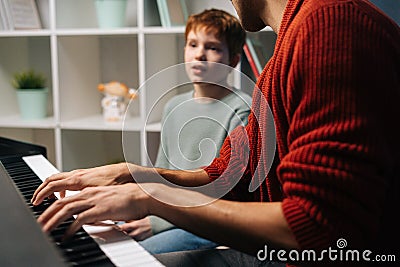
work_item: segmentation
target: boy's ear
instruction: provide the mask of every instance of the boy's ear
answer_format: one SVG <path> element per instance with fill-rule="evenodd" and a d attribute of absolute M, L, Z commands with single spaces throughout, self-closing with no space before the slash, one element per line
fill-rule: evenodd
<path fill-rule="evenodd" d="M 241 55 L 240 57 L 240 54 L 235 54 L 230 61 L 229 67 L 230 66 L 233 68 L 235 68 L 238 63 L 239 63 Z"/>

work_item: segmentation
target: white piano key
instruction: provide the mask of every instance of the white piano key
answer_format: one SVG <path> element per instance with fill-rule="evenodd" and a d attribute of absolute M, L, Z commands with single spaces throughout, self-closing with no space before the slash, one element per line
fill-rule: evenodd
<path fill-rule="evenodd" d="M 43 182 L 49 177 L 54 174 L 60 173 L 59 172 L 59 170 L 52 165 L 43 155 L 39 154 L 40 155 L 35 155 L 22 157 L 25 162 L 31 169 Z M 70 191 L 66 190 L 66 196 L 70 196 L 75 194 L 79 192 L 80 191 Z M 60 197 L 59 193 L 55 193 L 56 198 L 60 198 Z"/>
<path fill-rule="evenodd" d="M 43 181 L 53 174 L 59 173 L 59 170 L 52 165 L 44 156 L 40 154 L 40 155 L 25 156 L 23 159 L 26 163 L 37 176 Z"/>
<path fill-rule="evenodd" d="M 142 266 L 146 267 L 159 266 L 164 266 L 160 263 L 142 247 L 138 243 L 128 236 L 122 232 L 117 230 L 115 226 L 98 226 L 84 225 L 83 227 L 86 232 L 98 243 L 100 247 L 103 251 L 111 260 L 116 266 L 126 267 L 133 266 Z"/>

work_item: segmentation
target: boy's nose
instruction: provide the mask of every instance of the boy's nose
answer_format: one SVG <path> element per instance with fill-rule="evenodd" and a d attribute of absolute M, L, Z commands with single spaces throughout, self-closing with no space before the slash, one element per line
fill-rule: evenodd
<path fill-rule="evenodd" d="M 205 49 L 202 47 L 198 47 L 197 51 L 196 52 L 196 59 L 201 61 L 205 61 L 206 60 Z"/>

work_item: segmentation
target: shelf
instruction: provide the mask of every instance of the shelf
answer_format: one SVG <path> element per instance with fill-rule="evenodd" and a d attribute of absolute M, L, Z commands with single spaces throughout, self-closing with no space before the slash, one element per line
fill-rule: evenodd
<path fill-rule="evenodd" d="M 153 27 L 147 27 L 143 28 L 142 32 L 145 34 L 175 34 L 184 33 L 185 31 L 185 27 L 176 26 L 172 27 L 166 27 L 157 26 Z"/>
<path fill-rule="evenodd" d="M 120 131 L 124 130 L 133 131 L 140 131 L 143 127 L 142 120 L 138 117 L 131 118 L 127 119 L 123 122 L 107 122 L 104 120 L 102 115 L 96 115 L 69 121 L 59 123 L 61 128 L 61 129 L 76 130 L 89 130 L 112 131 Z"/>
<path fill-rule="evenodd" d="M 48 117 L 44 119 L 38 120 L 25 120 L 21 119 L 19 115 L 12 115 L 8 116 L 0 116 L 0 127 L 9 128 L 22 128 L 43 129 L 52 129 L 56 127 L 56 123 L 54 117 Z"/>
<path fill-rule="evenodd" d="M 139 29 L 135 27 L 129 28 L 124 27 L 124 28 L 103 29 L 95 28 L 91 28 L 69 29 L 60 29 L 55 31 L 55 34 L 59 36 L 77 36 L 98 35 L 128 35 L 137 34 L 139 33 Z"/>
<path fill-rule="evenodd" d="M 160 132 L 161 130 L 161 122 L 157 123 L 153 123 L 146 125 L 145 130 L 148 132 Z"/>
<path fill-rule="evenodd" d="M 20 36 L 24 37 L 35 36 L 50 36 L 52 31 L 48 30 L 13 30 L 11 31 L 0 31 L 0 37 L 16 37 Z"/>

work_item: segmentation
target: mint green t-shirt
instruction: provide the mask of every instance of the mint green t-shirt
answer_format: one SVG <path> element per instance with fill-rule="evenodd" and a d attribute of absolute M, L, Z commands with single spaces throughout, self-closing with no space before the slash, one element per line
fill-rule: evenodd
<path fill-rule="evenodd" d="M 155 165 L 157 167 L 171 169 L 180 169 L 187 170 L 209 165 L 213 159 L 219 155 L 219 151 L 225 139 L 230 132 L 239 125 L 246 125 L 251 105 L 251 97 L 240 90 L 234 90 L 230 94 L 219 100 L 207 98 L 193 98 L 193 91 L 178 95 L 169 100 L 165 107 L 162 119 L 161 140 Z"/>
<path fill-rule="evenodd" d="M 219 151 L 225 139 L 232 130 L 238 126 L 247 124 L 251 105 L 251 97 L 242 91 L 238 90 L 233 90 L 230 94 L 219 100 L 202 98 L 200 99 L 193 98 L 193 91 L 177 95 L 170 99 L 164 108 L 162 120 L 161 138 L 157 158 L 155 163 L 155 167 L 170 169 L 180 169 L 187 170 L 209 165 L 215 157 L 219 156 Z M 155 234 L 173 228 L 174 226 L 161 218 L 154 216 L 150 216 L 153 234 Z"/>

